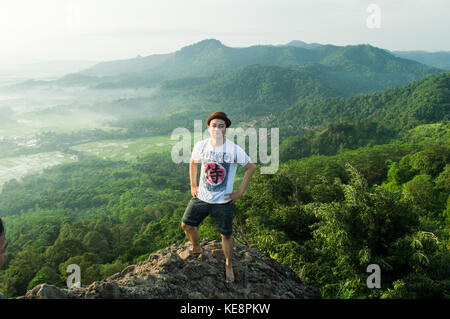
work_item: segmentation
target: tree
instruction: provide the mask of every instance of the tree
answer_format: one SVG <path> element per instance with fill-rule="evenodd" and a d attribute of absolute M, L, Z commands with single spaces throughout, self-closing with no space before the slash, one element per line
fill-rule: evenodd
<path fill-rule="evenodd" d="M 81 241 L 74 239 L 64 239 L 60 240 L 57 240 L 54 245 L 50 246 L 46 251 L 44 255 L 48 260 L 48 262 L 54 265 L 57 265 L 66 260 L 72 256 L 76 256 L 81 254 L 86 251 L 85 247 Z"/>
<path fill-rule="evenodd" d="M 29 290 L 42 283 L 59 286 L 64 286 L 65 284 L 62 280 L 61 278 L 54 267 L 44 266 L 37 273 L 34 278 L 30 281 L 28 285 L 27 290 Z"/>
<path fill-rule="evenodd" d="M 438 193 L 435 189 L 434 184 L 430 175 L 420 174 L 422 175 L 416 175 L 412 180 L 408 182 L 403 185 L 403 190 L 405 197 L 409 200 L 415 205 L 427 211 L 436 213 L 440 213 L 442 210 L 442 204 L 438 200 Z"/>
<path fill-rule="evenodd" d="M 67 268 L 70 264 L 75 264 L 79 266 L 81 271 L 81 285 L 88 285 L 93 282 L 101 279 L 100 269 L 100 265 L 101 259 L 95 254 L 87 252 L 81 255 L 75 256 L 69 258 L 64 262 L 59 265 L 59 273 L 65 282 L 70 274 L 66 272 Z"/>
<path fill-rule="evenodd" d="M 437 144 L 431 144 L 426 147 L 424 151 L 418 152 L 411 156 L 410 164 L 413 169 L 418 170 L 422 174 L 426 174 L 434 177 L 438 175 L 443 169 L 450 160 L 450 150 L 449 146 L 444 146 Z"/>
<path fill-rule="evenodd" d="M 25 294 L 30 281 L 34 278 L 40 267 L 44 262 L 43 256 L 40 254 L 38 254 L 34 249 L 30 248 L 19 252 L 15 257 L 10 263 L 6 272 L 7 277 L 13 278 L 13 281 L 8 282 L 9 287 L 7 287 L 7 294 L 10 295 L 12 291 L 14 294 L 21 295 Z"/>

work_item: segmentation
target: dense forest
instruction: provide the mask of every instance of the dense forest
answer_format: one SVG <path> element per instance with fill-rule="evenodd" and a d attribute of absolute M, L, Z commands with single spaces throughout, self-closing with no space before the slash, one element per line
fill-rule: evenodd
<path fill-rule="evenodd" d="M 164 113 L 157 117 L 118 121 L 116 125 L 126 130 L 106 132 L 99 130 L 63 134 L 45 133 L 37 136 L 37 148 L 26 151 L 11 140 L 1 140 L 0 149 L 8 156 L 54 150 L 70 151 L 68 147 L 88 141 L 169 134 L 176 127 L 193 128 L 193 119 L 203 119 L 219 106 L 238 122 L 260 117 L 254 128 L 278 127 L 280 131 L 280 168 L 275 174 L 260 174 L 262 164 L 255 161 L 258 169 L 245 193 L 235 204 L 234 237 L 237 243 L 256 248 L 294 270 L 305 283 L 318 288 L 324 298 L 450 298 L 450 91 L 450 73 L 392 56 L 383 50 L 367 46 L 319 46 L 309 49 L 288 46 L 281 48 L 258 46 L 237 50 L 225 47 L 220 42 L 209 40 L 183 49 L 174 54 L 144 61 L 127 61 L 123 64 L 150 63 L 155 72 L 147 74 L 109 74 L 100 81 L 91 79 L 103 68 L 92 69 L 90 74 L 67 77 L 59 81 L 69 85 L 81 80 L 107 87 L 148 83 L 159 87 L 155 98 L 167 103 Z M 19 296 L 41 282 L 65 287 L 69 263 L 81 266 L 82 286 L 105 278 L 165 247 L 186 242 L 186 237 L 180 226 L 181 218 L 191 197 L 189 179 L 189 164 L 172 162 L 170 152 L 142 155 L 132 162 L 107 160 L 77 151 L 78 161 L 47 168 L 41 173 L 28 175 L 19 181 L 13 179 L 5 183 L 0 194 L 0 216 L 4 221 L 9 242 L 7 261 L 0 273 L 0 291 L 7 297 Z M 368 264 L 378 264 L 381 269 L 381 289 L 369 289 L 366 284 Z M 199 228 L 200 238 L 221 239 L 213 220 L 209 216 Z M 245 170 L 238 165 L 234 187 L 238 189 Z M 246 65 L 246 61 L 255 61 L 259 64 Z M 182 77 L 174 77 L 178 69 Z"/>
<path fill-rule="evenodd" d="M 442 120 L 448 120 L 450 112 L 450 72 L 433 75 L 399 88 L 395 88 L 385 91 L 359 95 L 345 98 L 326 98 L 302 101 L 281 112 L 275 117 L 265 121 L 261 124 L 270 127 L 288 127 L 290 131 L 284 133 L 291 134 L 293 129 L 304 127 L 309 127 L 335 121 L 376 121 L 380 127 L 384 126 L 400 132 L 402 128 L 409 129 L 421 124 L 432 123 Z"/>
<path fill-rule="evenodd" d="M 284 162 L 276 174 L 256 174 L 245 194 L 236 202 L 235 241 L 257 248 L 296 271 L 305 282 L 320 289 L 324 297 L 339 298 L 379 297 L 390 298 L 448 298 L 450 293 L 449 246 L 450 204 L 449 165 L 450 151 L 448 122 L 422 126 L 387 144 L 361 147 L 355 150 L 340 150 L 338 155 L 319 154 Z M 10 297 L 20 295 L 40 282 L 65 286 L 67 264 L 75 263 L 81 266 L 83 286 L 122 270 L 127 265 L 143 260 L 151 253 L 172 244 L 185 242 L 186 238 L 180 226 L 180 219 L 190 198 L 188 164 L 173 164 L 168 153 L 143 156 L 134 165 L 85 157 L 78 162 L 47 169 L 41 174 L 27 176 L 20 182 L 13 180 L 5 184 L 0 199 L 0 214 L 4 219 L 10 244 L 7 266 L 0 273 L 0 290 Z M 371 263 L 378 263 L 382 270 L 382 289 L 369 290 L 365 284 L 365 267 Z M 201 238 L 219 239 L 214 224 L 209 216 L 199 230 Z M 238 168 L 237 188 L 244 169 Z M 331 149 L 334 139 L 329 139 Z"/>

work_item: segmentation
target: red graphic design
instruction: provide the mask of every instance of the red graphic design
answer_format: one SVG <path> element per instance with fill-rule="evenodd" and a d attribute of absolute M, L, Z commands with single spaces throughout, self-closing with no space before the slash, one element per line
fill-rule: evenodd
<path fill-rule="evenodd" d="M 216 186 L 221 184 L 225 178 L 226 176 L 226 171 L 224 167 L 220 164 L 219 163 L 209 162 L 211 163 L 206 163 L 204 166 L 204 170 L 207 182 L 211 185 L 212 185 Z"/>

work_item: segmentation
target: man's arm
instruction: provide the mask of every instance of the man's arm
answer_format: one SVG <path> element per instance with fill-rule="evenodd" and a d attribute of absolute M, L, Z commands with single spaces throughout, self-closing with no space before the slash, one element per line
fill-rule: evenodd
<path fill-rule="evenodd" d="M 198 162 L 197 162 L 192 158 L 191 157 L 190 164 L 190 171 L 189 169 L 190 177 L 190 185 L 193 186 L 197 186 L 197 174 Z"/>
<path fill-rule="evenodd" d="M 197 183 L 197 172 L 198 162 L 197 162 L 191 157 L 189 172 L 190 176 L 190 179 L 191 193 L 193 197 L 197 197 L 198 190 Z"/>
<path fill-rule="evenodd" d="M 240 193 L 242 195 L 246 189 L 249 183 L 251 178 L 256 170 L 256 165 L 250 162 L 248 162 L 247 165 L 244 166 L 245 172 L 245 174 L 242 182 L 238 190 Z"/>

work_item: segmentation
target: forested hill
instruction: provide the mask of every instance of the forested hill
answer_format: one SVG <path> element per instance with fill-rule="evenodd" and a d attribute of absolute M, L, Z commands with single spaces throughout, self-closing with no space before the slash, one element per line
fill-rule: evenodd
<path fill-rule="evenodd" d="M 319 64 L 327 67 L 327 75 L 336 81 L 343 81 L 358 80 L 365 88 L 362 92 L 381 90 L 403 85 L 431 74 L 442 72 L 440 69 L 424 65 L 414 61 L 397 57 L 382 49 L 367 45 L 351 45 L 345 46 L 323 45 L 308 49 L 289 45 L 285 46 L 259 45 L 240 48 L 229 47 L 214 39 L 207 39 L 182 48 L 178 51 L 162 55 L 154 55 L 124 60 L 103 62 L 91 68 L 75 74 L 71 74 L 54 81 L 30 81 L 17 86 L 21 88 L 47 84 L 67 86 L 78 85 L 89 86 L 93 88 L 108 88 L 153 87 L 166 80 L 197 77 L 206 77 L 223 74 L 240 67 L 255 64 L 280 66 L 287 68 L 291 68 L 306 64 Z"/>
<path fill-rule="evenodd" d="M 388 144 L 362 147 L 355 150 L 344 150 L 333 156 L 317 155 L 282 163 L 277 174 L 255 174 L 248 189 L 236 203 L 234 237 L 237 243 L 258 249 L 295 271 L 305 283 L 319 289 L 323 297 L 340 298 L 448 298 L 450 294 L 450 262 L 448 229 L 450 224 L 450 162 L 449 125 L 437 124 L 414 128 L 400 140 Z M 187 242 L 179 223 L 190 198 L 188 164 L 175 164 L 168 153 L 143 156 L 135 164 L 81 157 L 79 162 L 48 168 L 44 173 L 27 176 L 20 182 L 13 180 L 5 184 L 0 199 L 0 215 L 5 221 L 9 243 L 7 264 L 0 272 L 0 291 L 8 297 L 19 296 L 41 283 L 52 284 L 64 288 L 67 277 L 67 266 L 75 263 L 81 267 L 83 286 L 122 271 L 127 266 L 147 259 L 151 253 L 169 246 Z M 366 285 L 366 266 L 373 263 L 380 265 L 382 272 L 382 289 L 368 289 Z M 208 217 L 199 228 L 201 238 L 220 239 L 213 221 Z M 235 188 L 244 173 L 239 166 Z"/>
<path fill-rule="evenodd" d="M 388 81 L 381 74 L 378 80 L 367 78 L 367 74 L 339 75 L 327 66 L 316 64 L 310 64 L 289 68 L 277 66 L 257 65 L 245 66 L 216 77 L 190 78 L 166 81 L 160 84 L 161 89 L 153 96 L 164 105 L 164 113 L 157 118 L 147 119 L 124 123 L 134 135 L 148 129 L 163 134 L 168 133 L 175 127 L 193 128 L 194 119 L 202 118 L 203 114 L 215 112 L 218 103 L 223 111 L 232 113 L 238 121 L 245 121 L 260 117 L 271 117 L 270 121 L 258 122 L 257 127 L 283 127 L 281 134 L 283 138 L 291 134 L 297 134 L 300 127 L 310 127 L 333 121 L 367 119 L 378 121 L 384 125 L 393 125 L 397 129 L 404 126 L 409 127 L 422 123 L 429 123 L 445 118 L 445 112 L 448 112 L 448 73 L 440 73 L 401 87 L 385 91 L 362 95 L 350 96 L 363 92 L 369 92 L 387 85 Z"/>
<path fill-rule="evenodd" d="M 411 60 L 430 66 L 438 68 L 445 70 L 450 70 L 450 52 L 448 51 L 431 52 L 423 51 L 393 51 L 385 50 L 394 55 L 402 58 Z M 298 40 L 293 40 L 286 44 L 286 46 L 294 46 L 307 49 L 313 49 L 318 47 L 323 46 L 323 44 L 315 43 L 308 43 Z"/>
<path fill-rule="evenodd" d="M 396 129 L 412 128 L 420 124 L 431 123 L 449 119 L 450 109 L 450 72 L 433 75 L 400 88 L 395 88 L 390 90 L 345 98 L 327 98 L 300 102 L 282 112 L 275 117 L 265 121 L 260 125 L 268 127 L 309 127 L 337 121 L 359 121 L 364 119 L 374 121 Z"/>
<path fill-rule="evenodd" d="M 114 119 L 111 125 L 125 128 L 129 137 L 168 134 L 177 127 L 193 128 L 194 120 L 216 111 L 218 104 L 226 113 L 232 113 L 236 123 L 257 120 L 270 116 L 278 117 L 279 113 L 289 107 L 306 104 L 311 100 L 323 98 L 340 98 L 397 88 L 443 71 L 412 61 L 396 57 L 385 50 L 368 45 L 356 45 L 344 46 L 322 45 L 309 48 L 296 47 L 291 45 L 281 46 L 262 45 L 239 48 L 226 47 L 219 40 L 209 39 L 198 42 L 166 55 L 155 55 L 99 64 L 89 72 L 69 74 L 55 81 L 30 81 L 14 86 L 17 91 L 40 85 L 49 88 L 82 86 L 77 88 L 98 95 L 98 89 L 122 89 L 133 89 L 126 98 L 114 99 L 105 103 L 101 102 L 84 105 L 89 111 L 106 113 Z"/>
<path fill-rule="evenodd" d="M 423 64 L 447 70 L 450 70 L 450 52 L 448 51 L 433 52 L 415 51 L 392 51 L 392 54 L 407 59 L 411 59 Z"/>
<path fill-rule="evenodd" d="M 170 95 L 170 99 L 183 98 L 198 101 L 204 101 L 204 107 L 219 104 L 225 112 L 232 112 L 237 119 L 243 116 L 262 116 L 281 111 L 301 99 L 325 97 L 347 96 L 349 90 L 341 89 L 344 85 L 340 82 L 333 82 L 327 75 L 327 67 L 316 64 L 292 68 L 268 65 L 255 64 L 241 67 L 218 76 L 205 78 L 191 78 L 163 81 L 160 86 L 162 90 L 155 95 Z M 194 119 L 195 110 L 190 109 L 185 111 L 187 118 Z M 361 87 L 353 86 L 360 93 Z"/>
<path fill-rule="evenodd" d="M 149 63 L 146 68 L 141 57 L 135 58 L 136 62 L 144 72 L 164 75 L 169 78 L 178 78 L 188 76 L 205 76 L 231 70 L 241 66 L 256 64 L 290 66 L 305 63 L 319 63 L 325 65 L 338 67 L 348 71 L 361 70 L 361 66 L 366 71 L 377 71 L 397 73 L 416 73 L 422 77 L 431 73 L 436 72 L 436 68 L 429 67 L 411 60 L 399 58 L 382 49 L 367 45 L 352 45 L 344 46 L 324 45 L 309 49 L 291 46 L 254 45 L 249 47 L 235 48 L 223 45 L 220 41 L 213 39 L 206 39 L 188 46 L 184 47 L 170 55 L 160 57 L 158 64 L 156 59 L 148 59 Z M 133 73 L 134 69 L 130 65 L 130 70 L 122 69 L 120 73 Z M 86 74 L 97 66 L 79 73 Z M 114 61 L 108 63 L 113 66 Z M 116 63 L 123 64 L 122 60 Z M 127 62 L 131 63 L 132 59 Z"/>
<path fill-rule="evenodd" d="M 381 49 L 368 45 L 345 46 L 341 47 L 329 45 L 308 49 L 290 46 L 280 47 L 265 45 L 260 45 L 241 48 L 235 48 L 224 46 L 220 41 L 211 39 L 202 41 L 183 48 L 171 55 L 160 64 L 138 72 L 131 72 L 127 74 L 101 80 L 97 86 L 103 88 L 153 86 L 165 80 L 176 79 L 187 77 L 202 77 L 225 73 L 240 67 L 253 64 L 272 65 L 290 68 L 301 65 L 315 63 L 328 67 L 329 72 L 337 80 L 348 80 L 355 77 L 375 85 L 374 90 L 380 90 L 402 85 L 442 70 L 424 65 L 411 60 L 399 58 Z"/>
<path fill-rule="evenodd" d="M 141 118 L 135 122 L 117 123 L 127 128 L 128 139 L 152 133 L 166 136 L 176 127 L 192 128 L 194 119 L 203 119 L 218 107 L 232 115 L 233 127 L 239 127 L 240 120 L 258 115 L 263 118 L 254 127 L 280 127 L 280 166 L 276 174 L 261 174 L 260 157 L 252 158 L 258 168 L 244 194 L 236 202 L 233 232 L 236 243 L 259 250 L 294 271 L 306 285 L 316 287 L 324 298 L 450 298 L 450 120 L 450 73 L 392 56 L 387 51 L 367 46 L 315 46 L 308 48 L 261 46 L 242 48 L 226 48 L 218 40 L 206 40 L 183 49 L 175 54 L 139 62 L 152 64 L 148 71 L 121 73 L 135 61 L 126 61 L 104 77 L 78 74 L 61 79 L 68 86 L 86 83 L 95 88 L 154 87 L 158 92 L 152 95 L 154 106 L 146 109 L 146 98 L 121 99 L 106 105 L 109 112 L 122 119 L 126 108 L 139 115 L 142 110 L 158 111 L 161 117 Z M 42 283 L 64 288 L 68 277 L 67 265 L 80 265 L 82 285 L 86 286 L 120 272 L 129 266 L 147 260 L 153 252 L 175 245 L 184 245 L 187 239 L 179 223 L 191 198 L 188 163 L 173 163 L 170 152 L 144 154 L 132 162 L 107 159 L 77 151 L 79 161 L 47 168 L 43 171 L 6 182 L 0 194 L 0 216 L 4 221 L 9 244 L 7 262 L 0 271 L 0 292 L 9 297 L 19 296 Z M 381 289 L 371 289 L 366 286 L 367 267 L 375 263 L 381 268 Z M 213 221 L 209 216 L 199 228 L 200 239 L 221 240 Z M 239 187 L 244 175 L 244 168 L 238 165 L 234 190 Z M 72 151 L 54 135 L 65 151 Z M 369 93 L 384 88 L 388 91 Z"/>

